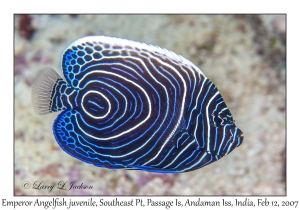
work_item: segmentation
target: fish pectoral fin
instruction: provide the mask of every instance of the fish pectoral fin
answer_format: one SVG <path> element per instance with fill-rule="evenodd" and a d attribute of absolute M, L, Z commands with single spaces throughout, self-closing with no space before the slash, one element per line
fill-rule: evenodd
<path fill-rule="evenodd" d="M 190 149 L 197 150 L 201 150 L 201 148 L 199 144 L 195 138 L 191 146 L 190 145 Z"/>
<path fill-rule="evenodd" d="M 188 147 L 189 150 L 201 150 L 201 148 L 197 140 L 192 136 L 189 141 L 186 142 L 184 146 L 183 144 L 184 148 L 186 145 L 190 145 Z"/>
<path fill-rule="evenodd" d="M 170 139 L 168 143 L 177 148 L 179 148 L 179 143 L 181 139 L 182 141 L 182 138 L 184 138 L 188 135 L 186 131 L 187 130 L 182 129 L 180 130 L 178 130 Z"/>
<path fill-rule="evenodd" d="M 172 146 L 178 148 L 176 149 L 188 146 L 188 149 L 191 150 L 198 150 L 200 149 L 200 145 L 199 144 L 195 138 L 193 134 L 188 133 L 188 131 L 184 129 L 185 130 L 179 130 L 172 138 L 172 142 L 171 140 Z"/>
<path fill-rule="evenodd" d="M 172 139 L 173 138 L 169 139 L 165 146 L 167 148 L 173 148 L 171 147 L 175 146 L 172 140 Z"/>

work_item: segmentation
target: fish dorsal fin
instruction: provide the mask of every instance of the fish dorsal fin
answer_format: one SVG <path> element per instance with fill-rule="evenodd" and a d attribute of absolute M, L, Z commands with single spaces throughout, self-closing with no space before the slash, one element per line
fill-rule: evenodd
<path fill-rule="evenodd" d="M 140 58 L 148 53 L 152 57 L 157 57 L 163 60 L 170 60 L 171 62 L 191 68 L 199 72 L 204 75 L 200 69 L 193 64 L 193 63 L 182 56 L 171 51 L 157 46 L 152 45 L 120 38 L 101 36 L 88 36 L 79 39 L 71 43 L 64 51 L 61 58 L 61 67 L 66 80 L 72 88 L 81 88 L 78 82 L 82 77 L 81 72 L 89 71 L 89 68 L 103 64 L 107 62 L 112 65 L 113 61 L 126 64 L 126 57 L 133 57 Z"/>

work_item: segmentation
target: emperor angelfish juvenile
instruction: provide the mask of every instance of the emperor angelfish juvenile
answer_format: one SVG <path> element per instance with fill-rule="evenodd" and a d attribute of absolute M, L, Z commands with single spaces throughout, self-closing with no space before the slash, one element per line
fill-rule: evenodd
<path fill-rule="evenodd" d="M 42 115 L 58 111 L 62 111 L 55 120 L 52 127 L 55 138 L 62 149 L 73 157 L 96 166 L 112 169 L 134 169 L 162 173 L 177 173 L 195 170 L 218 160 L 243 143 L 243 132 L 237 128 L 229 110 L 215 85 L 204 75 L 202 71 L 187 59 L 168 50 L 155 46 L 119 38 L 100 36 L 88 36 L 76 40 L 66 48 L 61 57 L 61 67 L 65 80 L 60 77 L 53 69 L 47 67 L 40 72 L 32 88 L 32 102 L 35 113 Z"/>

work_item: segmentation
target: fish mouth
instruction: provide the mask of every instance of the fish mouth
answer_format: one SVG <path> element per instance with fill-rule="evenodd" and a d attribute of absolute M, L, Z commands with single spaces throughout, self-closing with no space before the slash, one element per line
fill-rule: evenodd
<path fill-rule="evenodd" d="M 238 144 L 237 142 L 237 147 L 241 145 L 243 143 L 244 137 L 243 133 L 239 128 L 238 130 L 237 138 Z"/>

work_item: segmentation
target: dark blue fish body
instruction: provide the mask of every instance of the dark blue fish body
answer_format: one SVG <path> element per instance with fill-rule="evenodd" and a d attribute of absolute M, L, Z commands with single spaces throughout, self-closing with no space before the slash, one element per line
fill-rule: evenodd
<path fill-rule="evenodd" d="M 52 68 L 46 68 L 40 73 L 33 86 L 32 95 L 33 106 L 36 113 L 43 114 L 58 111 L 62 111 L 57 117 L 53 124 L 53 131 L 55 138 L 62 149 L 69 154 L 78 159 L 96 166 L 114 169 L 135 169 L 163 173 L 174 173 L 185 172 L 197 169 L 216 161 L 228 154 L 243 141 L 242 132 L 236 127 L 231 114 L 217 88 L 203 73 L 202 71 L 185 58 L 165 49 L 150 45 L 122 39 L 100 36 L 92 36 L 78 39 L 66 48 L 61 59 L 62 71 L 64 75 L 65 81 Z"/>

